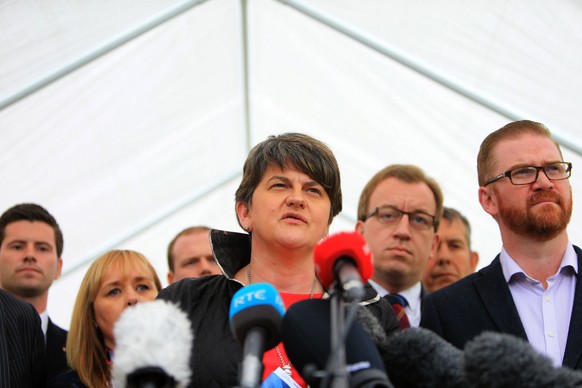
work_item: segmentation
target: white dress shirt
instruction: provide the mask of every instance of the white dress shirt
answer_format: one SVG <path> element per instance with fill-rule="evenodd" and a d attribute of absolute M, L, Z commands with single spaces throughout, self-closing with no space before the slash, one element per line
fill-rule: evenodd
<path fill-rule="evenodd" d="M 500 255 L 500 261 L 505 279 L 508 285 L 529 342 L 534 348 L 551 359 L 555 366 L 561 366 L 567 341 L 570 321 L 573 305 L 578 267 L 577 257 L 573 245 L 569 244 L 562 259 L 559 269 L 556 273 L 547 279 L 548 287 L 544 290 L 542 282 L 532 278 L 515 262 L 502 247 Z"/>

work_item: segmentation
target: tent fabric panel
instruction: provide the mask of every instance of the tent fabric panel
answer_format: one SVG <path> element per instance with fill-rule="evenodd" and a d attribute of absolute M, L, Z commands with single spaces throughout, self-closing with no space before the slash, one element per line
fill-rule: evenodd
<path fill-rule="evenodd" d="M 582 113 L 578 108 L 577 95 L 582 86 L 582 79 L 577 76 L 582 63 L 582 52 L 578 49 L 582 40 L 582 8 L 577 0 L 569 0 L 558 3 L 522 0 L 507 2 L 502 0 L 465 2 L 461 1 L 438 2 L 408 1 L 371 1 L 354 3 L 348 0 L 329 1 L 317 0 L 307 2 L 293 0 L 289 2 L 308 6 L 333 18 L 407 56 L 503 106 L 523 118 L 531 118 L 546 123 L 557 133 L 577 144 L 582 143 L 582 137 L 576 127 Z"/>
<path fill-rule="evenodd" d="M 18 1 L 11 0 L 0 3 L 0 23 L 3 27 L 3 33 L 0 38 L 0 101 L 71 65 L 87 55 L 105 48 L 132 31 L 147 27 L 158 19 L 165 19 L 193 1 L 159 0 L 150 0 L 143 2 L 106 0 L 95 2 L 73 2 L 65 0 L 57 0 L 48 2 Z M 202 7 L 198 12 L 202 14 Z"/>
<path fill-rule="evenodd" d="M 0 170 L 7 184 L 0 202 L 4 210 L 15 203 L 26 201 L 40 202 L 54 213 L 65 233 L 64 269 L 86 259 L 146 226 L 151 217 L 184 202 L 198 190 L 231 175 L 233 168 L 226 160 L 238 167 L 246 154 L 241 70 L 240 9 L 225 2 L 215 2 L 217 15 L 191 11 L 170 23 L 152 31 L 0 112 L 3 136 L 3 157 L 19 164 L 3 163 Z"/>

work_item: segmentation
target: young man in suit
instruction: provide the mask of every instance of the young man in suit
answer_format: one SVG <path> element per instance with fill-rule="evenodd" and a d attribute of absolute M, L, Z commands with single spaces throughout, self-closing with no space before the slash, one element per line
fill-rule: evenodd
<path fill-rule="evenodd" d="M 549 130 L 542 124 L 530 121 L 516 121 L 488 135 L 481 145 L 478 157 L 479 200 L 483 209 L 493 217 L 498 224 L 503 244 L 500 254 L 485 268 L 427 296 L 424 305 L 421 325 L 432 330 L 459 348 L 463 348 L 465 343 L 484 331 L 491 331 L 509 333 L 529 341 L 533 348 L 551 359 L 555 364 L 582 370 L 582 284 L 580 277 L 582 250 L 570 243 L 566 229 L 572 213 L 572 193 L 569 181 L 572 165 L 564 161 L 559 146 L 551 137 Z"/>
<path fill-rule="evenodd" d="M 46 310 L 47 306 L 49 289 L 52 284 L 61 274 L 62 263 L 63 237 L 59 226 L 53 216 L 42 207 L 36 204 L 26 203 L 16 205 L 4 212 L 0 218 L 0 286 L 14 296 L 33 305 L 41 317 L 42 327 L 46 340 L 47 362 L 47 381 L 63 371 L 68 370 L 65 351 L 67 332 L 53 323 L 49 318 Z"/>
<path fill-rule="evenodd" d="M 46 387 L 45 377 L 46 367 L 44 339 L 40 324 L 40 319 L 33 306 L 16 298 L 0 288 L 0 388 L 25 387 L 35 388 Z"/>

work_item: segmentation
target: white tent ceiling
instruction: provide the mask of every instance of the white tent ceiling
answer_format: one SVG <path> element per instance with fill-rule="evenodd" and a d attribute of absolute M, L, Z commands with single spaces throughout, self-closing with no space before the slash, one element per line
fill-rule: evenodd
<path fill-rule="evenodd" d="M 368 179 L 379 169 L 394 162 L 418 164 L 443 185 L 445 204 L 463 211 L 473 224 L 474 248 L 481 253 L 480 266 L 488 264 L 501 247 L 496 223 L 480 208 L 477 200 L 476 153 L 485 135 L 514 119 L 527 118 L 546 123 L 564 145 L 564 158 L 574 163 L 572 183 L 575 201 L 581 189 L 582 137 L 578 128 L 582 115 L 579 93 L 582 88 L 582 4 L 577 0 L 398 1 L 374 0 L 250 1 L 212 0 L 204 2 L 167 0 L 131 0 L 67 1 L 1 0 L 0 7 L 0 175 L 4 183 L 0 197 L 0 212 L 21 201 L 39 202 L 55 215 L 65 234 L 64 275 L 52 287 L 48 310 L 56 322 L 67 328 L 78 285 L 90 261 L 111 248 L 136 248 L 151 259 L 164 283 L 167 271 L 165 249 L 172 236 L 186 226 L 198 224 L 239 231 L 234 214 L 234 192 L 239 182 L 242 165 L 249 148 L 269 135 L 289 131 L 306 132 L 326 142 L 334 151 L 342 169 L 344 211 L 333 221 L 332 231 L 353 230 L 359 193 Z M 569 232 L 573 242 L 582 241 L 581 212 L 576 205 Z"/>

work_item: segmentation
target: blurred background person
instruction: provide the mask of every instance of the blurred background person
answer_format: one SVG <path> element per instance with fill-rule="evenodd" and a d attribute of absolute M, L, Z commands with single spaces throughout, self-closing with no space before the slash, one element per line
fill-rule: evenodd
<path fill-rule="evenodd" d="M 49 290 L 54 281 L 60 277 L 62 266 L 62 255 L 64 243 L 62 231 L 54 217 L 45 209 L 39 205 L 31 203 L 16 204 L 4 212 L 0 218 L 0 286 L 14 296 L 33 305 L 41 318 L 41 327 L 45 337 L 47 360 L 47 381 L 68 369 L 65 350 L 67 331 L 53 323 L 48 315 L 47 308 Z"/>
<path fill-rule="evenodd" d="M 175 236 L 168 246 L 167 255 L 169 271 L 167 276 L 169 285 L 184 278 L 193 278 L 202 276 L 222 273 L 214 258 L 211 248 L 209 234 L 210 228 L 203 226 L 193 226 L 183 230 Z"/>
<path fill-rule="evenodd" d="M 477 252 L 471 250 L 471 227 L 467 218 L 457 210 L 448 207 L 444 207 L 442 220 L 438 229 L 439 241 L 436 255 L 429 260 L 423 276 L 423 284 L 428 291 L 432 292 L 452 283 L 459 279 L 468 275 L 475 271 L 479 257 Z"/>
<path fill-rule="evenodd" d="M 114 250 L 104 254 L 94 261 L 83 278 L 76 300 L 70 325 L 67 346 L 67 358 L 72 370 L 58 376 L 49 386 L 56 387 L 110 387 L 112 360 L 112 356 L 115 349 L 115 340 L 113 334 L 114 324 L 125 308 L 140 303 L 154 300 L 161 289 L 161 283 L 153 267 L 142 253 L 129 250 Z"/>

